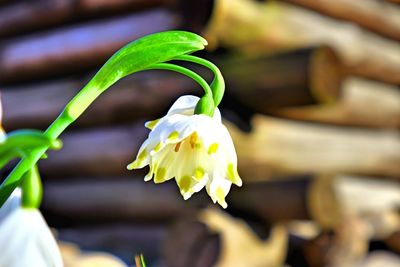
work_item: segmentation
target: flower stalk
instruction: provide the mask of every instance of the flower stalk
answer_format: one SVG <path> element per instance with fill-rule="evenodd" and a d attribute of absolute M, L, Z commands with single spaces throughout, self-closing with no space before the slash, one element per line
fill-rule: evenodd
<path fill-rule="evenodd" d="M 21 184 L 22 192 L 22 201 L 21 203 L 23 208 L 34 208 L 38 209 L 40 206 L 42 199 L 42 184 L 37 165 L 34 165 L 30 170 L 26 172 L 22 178 L 22 186 Z"/>

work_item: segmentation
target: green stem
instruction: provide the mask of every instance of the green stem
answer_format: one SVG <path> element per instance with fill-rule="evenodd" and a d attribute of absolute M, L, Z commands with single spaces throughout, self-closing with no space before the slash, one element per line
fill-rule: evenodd
<path fill-rule="evenodd" d="M 39 208 L 40 205 L 42 200 L 42 185 L 41 180 L 38 169 L 36 163 L 31 169 L 26 172 L 22 178 L 22 206 L 26 208 Z"/>
<path fill-rule="evenodd" d="M 185 75 L 191 78 L 199 84 L 204 90 L 206 95 L 208 95 L 212 96 L 212 91 L 209 85 L 208 84 L 201 76 L 194 72 L 188 69 L 181 66 L 169 63 L 157 63 L 159 64 L 155 64 L 150 67 L 146 68 L 147 70 L 156 69 L 169 70 L 177 72 Z"/>
<path fill-rule="evenodd" d="M 200 76 L 196 73 L 186 68 L 176 65 L 169 63 L 159 63 L 145 69 L 161 69 L 174 71 L 185 75 L 191 78 L 199 84 L 205 91 L 205 96 L 201 97 L 196 106 L 193 114 L 203 114 L 212 117 L 214 113 L 215 107 L 212 90 L 206 81 Z"/>
<path fill-rule="evenodd" d="M 17 186 L 19 186 L 22 180 L 21 177 L 28 171 L 32 168 L 43 155 L 50 146 L 45 146 L 38 149 L 32 150 L 31 153 L 22 159 L 9 175 L 7 177 L 0 187 L 0 208 L 11 194 Z M 55 140 L 74 120 L 66 114 L 65 109 L 61 114 L 50 126 L 44 134 L 44 135 L 49 137 Z"/>
<path fill-rule="evenodd" d="M 195 56 L 189 55 L 181 55 L 174 58 L 176 60 L 186 61 L 199 64 L 206 67 L 212 71 L 214 75 L 214 78 L 211 84 L 211 88 L 212 90 L 215 107 L 218 107 L 223 97 L 225 89 L 225 83 L 222 74 L 216 65 L 209 61 Z"/>

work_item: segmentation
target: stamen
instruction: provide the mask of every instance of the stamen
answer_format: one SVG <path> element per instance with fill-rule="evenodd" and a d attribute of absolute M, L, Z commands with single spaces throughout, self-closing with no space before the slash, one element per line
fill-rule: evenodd
<path fill-rule="evenodd" d="M 179 151 L 180 147 L 182 142 L 180 142 L 176 144 L 174 151 L 177 152 Z"/>

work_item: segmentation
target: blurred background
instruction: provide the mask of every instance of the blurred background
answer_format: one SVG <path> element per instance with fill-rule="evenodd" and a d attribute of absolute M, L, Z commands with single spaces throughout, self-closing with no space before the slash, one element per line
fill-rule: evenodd
<path fill-rule="evenodd" d="M 126 77 L 98 99 L 78 121 L 60 137 L 65 144 L 61 151 L 49 152 L 49 158 L 39 163 L 44 185 L 44 198 L 41 210 L 59 239 L 66 266 L 134 266 L 134 256 L 142 252 L 149 266 L 160 267 L 236 267 L 324 267 L 382 267 L 400 266 L 400 88 L 400 4 L 394 0 L 296 0 L 274 1 L 234 0 L 0 0 L 0 86 L 4 111 L 4 128 L 9 131 L 21 128 L 46 129 L 67 103 L 113 53 L 128 42 L 150 33 L 174 29 L 185 29 L 201 34 L 209 41 L 208 51 L 197 54 L 217 63 L 226 79 L 227 91 L 220 108 L 238 152 L 239 172 L 244 182 L 243 188 L 233 187 L 227 199 L 228 207 L 225 211 L 213 204 L 203 191 L 187 201 L 183 200 L 174 181 L 158 185 L 142 182 L 146 170 L 127 172 L 126 165 L 133 160 L 148 132 L 143 123 L 161 116 L 181 94 L 201 94 L 202 90 L 189 78 L 167 71 L 147 71 Z M 213 76 L 207 70 L 194 65 L 186 65 L 210 80 Z"/>

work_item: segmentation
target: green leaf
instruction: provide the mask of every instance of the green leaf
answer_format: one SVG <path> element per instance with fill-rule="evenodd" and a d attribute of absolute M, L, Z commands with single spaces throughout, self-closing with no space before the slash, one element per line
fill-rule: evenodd
<path fill-rule="evenodd" d="M 60 149 L 62 146 L 62 142 L 59 140 L 54 140 L 46 136 L 39 130 L 24 129 L 22 130 L 18 130 L 8 133 L 6 138 L 4 142 L 0 143 L 0 169 L 11 160 L 18 157 L 22 157 L 28 153 L 33 149 L 47 146 L 51 149 Z"/>
<path fill-rule="evenodd" d="M 126 45 L 117 52 L 108 60 L 91 81 L 92 85 L 100 90 L 104 90 L 121 78 L 132 73 L 145 69 L 153 64 L 160 63 L 171 60 L 178 56 L 191 53 L 195 51 L 202 50 L 207 45 L 207 41 L 199 35 L 193 33 L 182 31 L 166 31 L 145 36 Z"/>

